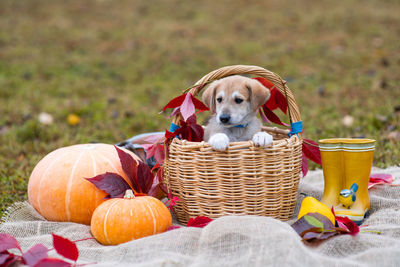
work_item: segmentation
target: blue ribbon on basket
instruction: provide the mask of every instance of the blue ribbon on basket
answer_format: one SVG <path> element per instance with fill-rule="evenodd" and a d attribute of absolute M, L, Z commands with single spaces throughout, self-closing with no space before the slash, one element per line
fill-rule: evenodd
<path fill-rule="evenodd" d="M 173 132 L 180 128 L 179 125 L 177 125 L 173 123 L 171 123 L 169 131 L 172 132 Z"/>
<path fill-rule="evenodd" d="M 180 128 L 179 125 L 177 125 L 173 123 L 171 123 L 169 131 L 173 133 L 175 131 Z M 179 139 L 179 138 L 177 135 L 176 137 Z"/>
<path fill-rule="evenodd" d="M 303 125 L 302 121 L 297 121 L 299 122 L 295 122 L 290 124 L 291 126 L 291 130 L 288 135 L 289 135 L 289 137 L 293 136 L 295 133 L 298 137 L 298 133 L 301 133 L 303 130 Z"/>

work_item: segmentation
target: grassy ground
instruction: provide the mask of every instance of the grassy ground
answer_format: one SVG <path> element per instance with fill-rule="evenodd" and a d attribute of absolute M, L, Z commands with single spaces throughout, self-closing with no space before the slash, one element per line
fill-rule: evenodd
<path fill-rule="evenodd" d="M 280 74 L 294 92 L 301 110 L 307 138 L 316 140 L 320 138 L 363 136 L 378 139 L 374 164 L 381 167 L 399 164 L 400 142 L 395 137 L 400 128 L 400 4 L 396 1 L 367 0 L 363 1 L 279 1 L 114 1 L 49 1 L 31 0 L 21 1 L 1 0 L 0 5 L 0 212 L 13 201 L 26 199 L 26 187 L 29 176 L 36 163 L 45 155 L 58 147 L 93 141 L 115 143 L 136 134 L 167 128 L 169 121 L 165 116 L 157 114 L 164 104 L 209 71 L 225 65 L 240 64 L 259 65 Z M 40 112 L 50 113 L 54 119 L 53 125 L 45 125 L 38 122 Z M 69 125 L 66 119 L 69 113 L 76 113 L 83 119 L 77 127 Z M 343 125 L 342 120 L 348 114 L 355 120 L 349 128 Z"/>

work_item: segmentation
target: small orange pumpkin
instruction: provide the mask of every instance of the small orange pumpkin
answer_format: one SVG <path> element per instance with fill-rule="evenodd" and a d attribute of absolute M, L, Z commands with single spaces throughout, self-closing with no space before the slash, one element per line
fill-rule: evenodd
<path fill-rule="evenodd" d="M 98 205 L 105 201 L 104 197 L 108 194 L 98 189 L 92 183 L 84 179 L 96 176 L 108 172 L 119 173 L 129 184 L 129 180 L 123 170 L 116 150 L 113 145 L 105 144 L 80 144 L 58 149 L 50 153 L 39 162 L 34 169 L 30 177 L 28 185 L 28 197 L 31 204 L 38 212 L 48 220 L 55 221 L 69 221 L 78 223 L 89 224 L 93 212 Z M 129 151 L 125 150 L 136 160 L 139 160 L 137 156 Z"/>
<path fill-rule="evenodd" d="M 93 214 L 91 221 L 91 232 L 98 242 L 105 245 L 115 245 L 166 231 L 172 224 L 172 217 L 167 207 L 159 200 L 150 196 L 141 196 L 135 197 L 131 189 L 126 191 L 124 198 L 116 198 L 108 200 L 97 207 Z"/>

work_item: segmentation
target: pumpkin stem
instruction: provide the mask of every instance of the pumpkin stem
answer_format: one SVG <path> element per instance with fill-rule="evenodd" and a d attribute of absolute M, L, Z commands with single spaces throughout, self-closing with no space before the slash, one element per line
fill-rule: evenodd
<path fill-rule="evenodd" d="M 131 189 L 127 189 L 124 196 L 124 199 L 131 199 L 135 198 L 135 196 L 132 190 Z"/>

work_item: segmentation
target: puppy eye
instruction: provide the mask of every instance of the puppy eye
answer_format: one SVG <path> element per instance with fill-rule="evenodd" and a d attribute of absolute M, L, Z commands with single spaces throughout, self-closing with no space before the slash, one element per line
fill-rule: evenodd
<path fill-rule="evenodd" d="M 220 103 L 222 102 L 222 97 L 218 97 L 220 98 L 217 98 L 217 102 Z"/>
<path fill-rule="evenodd" d="M 237 98 L 235 98 L 235 102 L 238 104 L 242 103 L 243 101 L 243 99 Z"/>

